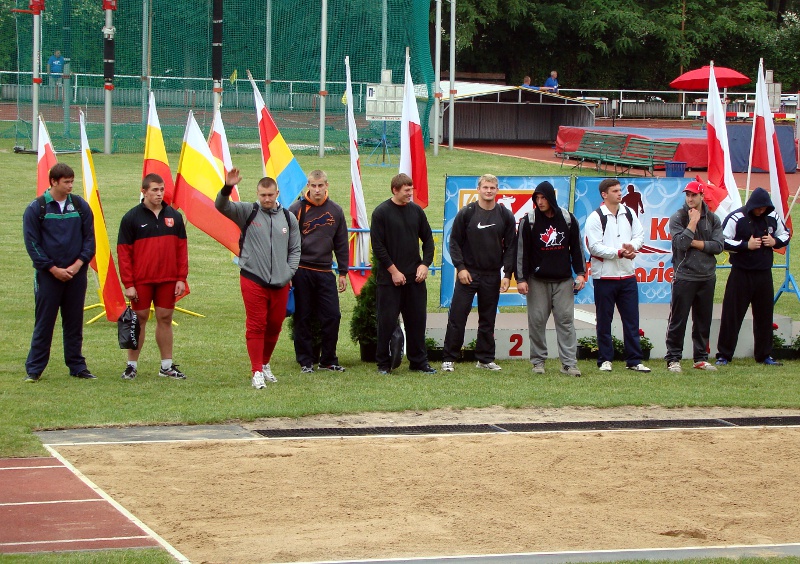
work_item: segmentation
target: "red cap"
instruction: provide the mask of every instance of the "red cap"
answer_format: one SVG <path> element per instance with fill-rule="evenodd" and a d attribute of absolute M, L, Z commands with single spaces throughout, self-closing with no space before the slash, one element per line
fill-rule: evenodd
<path fill-rule="evenodd" d="M 692 181 L 687 184 L 683 192 L 689 192 L 697 194 L 703 194 L 706 188 L 705 184 L 699 181 Z"/>

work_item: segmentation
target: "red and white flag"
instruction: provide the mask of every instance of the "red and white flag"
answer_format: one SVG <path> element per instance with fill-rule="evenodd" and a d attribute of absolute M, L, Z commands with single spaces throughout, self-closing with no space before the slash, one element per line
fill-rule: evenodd
<path fill-rule="evenodd" d="M 405 65 L 404 96 L 401 122 L 400 139 L 400 159 L 399 172 L 409 175 L 412 179 L 414 186 L 413 200 L 422 208 L 426 208 L 429 200 L 428 191 L 428 178 L 427 167 L 421 123 L 410 68 L 410 57 L 407 52 Z"/>
<path fill-rule="evenodd" d="M 755 167 L 769 172 L 771 199 L 776 211 L 786 224 L 787 228 L 791 233 L 791 220 L 786 214 L 789 208 L 788 200 L 789 190 L 777 136 L 775 129 L 764 76 L 763 65 L 763 59 L 761 59 L 758 74 L 758 80 L 756 88 L 755 115 L 753 130 L 753 140 L 751 151 L 750 168 Z"/>
<path fill-rule="evenodd" d="M 169 163 L 158 116 L 153 91 L 149 95 L 149 104 L 142 178 L 151 173 L 158 174 L 164 180 L 165 190 L 163 201 L 168 205 L 173 204 L 175 190 L 174 183 Z"/>
<path fill-rule="evenodd" d="M 50 188 L 49 177 L 49 170 L 58 162 L 45 124 L 40 114 L 38 127 L 37 168 L 37 197 L 45 193 Z"/>
<path fill-rule="evenodd" d="M 207 142 L 212 155 L 216 161 L 217 167 L 225 178 L 227 174 L 233 167 L 232 160 L 229 149 L 226 133 L 222 119 L 221 114 L 218 109 L 215 109 L 211 130 Z M 233 201 L 239 201 L 238 187 L 234 186 L 233 190 L 229 198 Z"/>
<path fill-rule="evenodd" d="M 351 77 L 349 57 L 345 57 L 346 83 L 346 98 L 347 118 L 350 147 L 351 194 L 350 201 L 351 227 L 357 229 L 369 229 L 369 222 L 366 209 L 362 186 L 358 148 L 357 130 L 354 116 Z M 369 270 L 358 270 L 359 266 L 370 266 L 370 240 L 368 232 L 357 232 L 350 240 L 350 262 L 348 276 L 355 295 L 359 295 L 362 288 L 369 274 Z"/>
<path fill-rule="evenodd" d="M 724 110 L 720 98 L 712 61 L 710 66 L 707 111 L 708 176 L 709 186 L 704 195 L 704 199 L 711 210 L 723 219 L 731 212 L 742 206 L 741 198 L 732 171 Z"/>

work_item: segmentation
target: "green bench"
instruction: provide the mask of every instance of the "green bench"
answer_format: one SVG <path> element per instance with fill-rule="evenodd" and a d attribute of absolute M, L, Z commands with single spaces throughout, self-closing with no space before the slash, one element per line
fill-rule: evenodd
<path fill-rule="evenodd" d="M 563 167 L 565 160 L 572 159 L 578 161 L 572 168 L 582 168 L 582 165 L 586 160 L 595 162 L 598 171 L 600 168 L 600 163 L 608 156 L 617 156 L 621 155 L 626 144 L 627 136 L 623 135 L 592 132 L 586 131 L 581 139 L 577 148 L 573 151 L 561 151 L 562 160 L 561 167 Z"/>
<path fill-rule="evenodd" d="M 619 173 L 616 167 L 621 167 L 621 172 L 625 173 L 634 168 L 640 168 L 645 171 L 645 175 L 649 172 L 652 177 L 656 167 L 663 168 L 666 161 L 672 161 L 679 146 L 678 142 L 657 141 L 632 137 L 619 155 L 607 155 L 602 159 L 603 163 L 614 165 L 615 174 Z"/>

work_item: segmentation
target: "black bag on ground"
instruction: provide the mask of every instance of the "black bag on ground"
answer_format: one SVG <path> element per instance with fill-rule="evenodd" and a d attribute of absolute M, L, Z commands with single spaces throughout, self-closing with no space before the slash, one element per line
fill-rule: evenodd
<path fill-rule="evenodd" d="M 138 348 L 140 332 L 140 326 L 137 314 L 128 306 L 118 319 L 118 338 L 120 349 L 129 349 L 134 350 Z"/>
<path fill-rule="evenodd" d="M 390 368 L 393 370 L 399 367 L 403 358 L 403 350 L 405 342 L 404 332 L 398 323 L 390 339 Z"/>

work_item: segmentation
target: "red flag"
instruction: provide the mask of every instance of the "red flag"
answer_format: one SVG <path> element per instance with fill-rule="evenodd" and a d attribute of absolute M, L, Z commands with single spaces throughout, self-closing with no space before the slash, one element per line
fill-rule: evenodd
<path fill-rule="evenodd" d="M 347 118 L 350 143 L 351 196 L 350 201 L 351 226 L 356 229 L 369 229 L 369 223 L 364 198 L 361 178 L 358 148 L 357 130 L 354 116 L 351 77 L 349 62 L 349 57 L 345 57 Z M 370 270 L 357 270 L 359 266 L 368 266 L 370 262 L 369 250 L 370 246 L 369 233 L 358 232 L 353 234 L 350 239 L 350 262 L 348 276 L 355 295 L 359 294 L 370 273 Z"/>
<path fill-rule="evenodd" d="M 723 219 L 731 212 L 742 206 L 741 198 L 732 171 L 725 118 L 725 113 L 721 103 L 712 61 L 709 76 L 709 86 L 707 110 L 708 177 L 708 182 L 718 189 L 709 190 L 703 197 L 710 209 Z"/>
<path fill-rule="evenodd" d="M 150 91 L 149 100 L 148 122 L 147 124 L 142 178 L 151 173 L 158 174 L 164 180 L 165 190 L 163 201 L 168 205 L 173 205 L 175 191 L 173 179 L 169 164 L 159 120 L 156 109 L 154 94 Z"/>
<path fill-rule="evenodd" d="M 783 219 L 790 233 L 792 232 L 791 219 L 786 214 L 789 208 L 788 200 L 789 190 L 777 136 L 774 126 L 772 113 L 769 101 L 763 69 L 763 59 L 761 59 L 756 90 L 755 116 L 753 131 L 753 141 L 750 166 L 769 171 L 770 183 L 769 189 L 772 195 L 772 202 L 779 217 Z"/>
<path fill-rule="evenodd" d="M 423 208 L 427 207 L 429 199 L 428 192 L 428 178 L 427 167 L 421 123 L 410 68 L 410 58 L 407 53 L 405 69 L 404 97 L 401 122 L 400 139 L 401 150 L 399 172 L 407 174 L 412 178 L 414 186 L 413 200 Z"/>
<path fill-rule="evenodd" d="M 49 189 L 50 185 L 49 180 L 49 171 L 57 162 L 50 138 L 44 122 L 41 116 L 39 116 L 39 125 L 37 155 L 37 197 L 40 196 Z"/>

